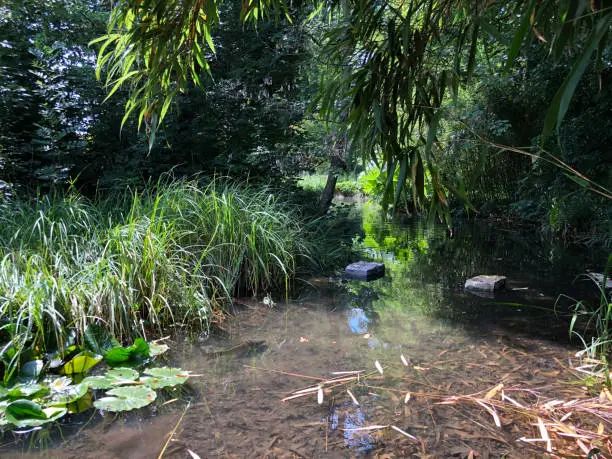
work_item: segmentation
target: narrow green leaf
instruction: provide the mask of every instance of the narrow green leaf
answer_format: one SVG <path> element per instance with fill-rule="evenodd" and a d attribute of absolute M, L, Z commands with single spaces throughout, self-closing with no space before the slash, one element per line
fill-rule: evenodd
<path fill-rule="evenodd" d="M 404 188 L 407 176 L 408 166 L 408 160 L 407 156 L 403 156 L 400 161 L 400 168 L 397 185 L 396 187 L 394 201 L 394 210 L 397 210 L 397 208 L 401 194 L 401 192 Z"/>
<path fill-rule="evenodd" d="M 612 21 L 612 12 L 609 12 L 598 20 L 590 35 L 586 41 L 585 46 L 580 56 L 571 68 L 570 72 L 555 95 L 544 120 L 543 138 L 547 138 L 555 128 L 558 130 L 565 116 L 574 93 L 581 78 L 589 64 L 593 53 L 608 30 Z"/>
<path fill-rule="evenodd" d="M 514 37 L 509 50 L 506 64 L 506 68 L 509 68 L 514 65 L 514 61 L 518 56 L 524 39 L 530 28 L 530 18 L 535 6 L 535 0 L 530 0 L 528 8 L 522 12 L 523 16 Z"/>

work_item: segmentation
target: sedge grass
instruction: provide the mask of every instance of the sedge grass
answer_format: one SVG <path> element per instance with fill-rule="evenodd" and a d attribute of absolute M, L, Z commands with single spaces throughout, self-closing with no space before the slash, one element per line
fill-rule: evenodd
<path fill-rule="evenodd" d="M 109 196 L 89 200 L 73 191 L 64 194 L 56 193 L 33 200 L 20 199 L 1 203 L 0 224 L 0 358 L 11 368 L 15 369 L 23 353 L 33 349 L 39 353 L 68 344 L 74 331 L 79 339 L 89 323 L 95 322 L 103 325 L 119 340 L 129 340 L 148 334 L 158 335 L 169 327 L 184 326 L 196 331 L 207 330 L 213 320 L 220 318 L 233 295 L 256 295 L 288 289 L 296 268 L 296 257 L 307 252 L 302 228 L 295 214 L 276 200 L 269 190 L 249 188 L 217 180 L 201 188 L 196 181 L 177 181 L 150 185 L 139 191 L 128 190 Z"/>

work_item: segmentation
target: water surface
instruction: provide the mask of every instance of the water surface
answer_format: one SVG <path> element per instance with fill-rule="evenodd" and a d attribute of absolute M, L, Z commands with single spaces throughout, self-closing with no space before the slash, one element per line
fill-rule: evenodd
<path fill-rule="evenodd" d="M 225 324 L 225 333 L 194 342 L 174 337 L 169 364 L 191 370 L 196 374 L 187 391 L 166 394 L 167 404 L 119 417 L 97 413 L 89 419 L 75 418 L 62 425 L 63 441 L 51 431 L 45 457 L 88 458 L 157 458 L 171 432 L 175 431 L 163 457 L 236 457 L 466 457 L 475 453 L 482 457 L 544 457 L 542 445 L 517 441 L 520 437 L 538 438 L 537 426 L 502 414 L 499 428 L 485 408 L 468 400 L 439 404 L 454 395 L 484 394 L 502 382 L 506 393 L 523 402 L 533 397 L 523 389 L 537 390 L 539 396 L 560 397 L 569 390 L 566 381 L 574 378 L 565 367 L 577 348 L 567 342 L 568 317 L 562 306 L 556 315 L 553 306 L 558 294 L 588 295 L 589 285 L 571 283 L 579 272 L 598 263 L 597 254 L 559 250 L 517 231 L 459 224 L 452 236 L 442 227 L 429 227 L 422 222 L 408 225 L 388 224 L 367 213 L 361 225 L 359 244 L 372 255 L 385 260 L 388 275 L 370 283 L 344 282 L 326 277 L 310 279 L 297 298 L 270 308 L 255 300 L 242 300 L 234 318 Z M 492 298 L 476 296 L 462 291 L 464 279 L 476 274 L 502 274 L 508 276 L 507 290 Z M 342 372 L 361 370 L 359 382 L 325 384 L 321 404 L 316 389 L 302 397 L 281 401 L 298 390 L 316 386 Z M 263 351 L 208 358 L 209 350 L 228 348 L 249 339 L 266 340 L 267 346 Z M 40 442 L 11 444 L 2 456 L 36 456 Z M 393 429 L 359 430 L 376 425 L 398 427 L 410 436 Z"/>

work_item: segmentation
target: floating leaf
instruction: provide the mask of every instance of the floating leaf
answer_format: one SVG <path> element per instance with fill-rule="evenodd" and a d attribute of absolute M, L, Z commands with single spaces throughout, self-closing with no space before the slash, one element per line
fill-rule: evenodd
<path fill-rule="evenodd" d="M 319 386 L 317 393 L 317 401 L 320 406 L 323 403 L 324 397 L 323 389 L 320 387 Z"/>
<path fill-rule="evenodd" d="M 76 356 L 71 360 L 65 364 L 62 368 L 60 372 L 63 375 L 70 375 L 84 373 L 86 372 L 100 362 L 102 359 L 101 357 L 94 355 L 88 352 L 82 352 Z"/>
<path fill-rule="evenodd" d="M 125 381 L 125 380 L 134 381 L 138 378 L 139 374 L 135 369 L 122 367 L 121 368 L 117 368 L 109 370 L 105 373 L 105 376 L 116 380 L 120 380 Z"/>
<path fill-rule="evenodd" d="M 110 378 L 103 376 L 90 376 L 83 379 L 81 383 L 89 388 L 94 389 L 108 389 L 112 387 L 114 380 Z"/>
<path fill-rule="evenodd" d="M 84 396 L 71 403 L 68 404 L 64 407 L 67 408 L 68 412 L 74 414 L 80 413 L 92 408 L 94 399 L 92 392 L 88 391 Z"/>
<path fill-rule="evenodd" d="M 154 389 L 167 387 L 171 387 L 182 384 L 187 380 L 190 373 L 179 368 L 151 368 L 144 371 L 147 376 L 140 377 L 140 382 Z"/>
<path fill-rule="evenodd" d="M 10 388 L 6 394 L 6 397 L 14 399 L 23 398 L 27 398 L 40 393 L 44 391 L 44 387 L 37 383 L 30 383 L 24 384 L 20 383 Z"/>
<path fill-rule="evenodd" d="M 151 403 L 156 399 L 156 392 L 150 388 L 145 386 L 127 386 L 114 389 L 107 392 L 109 396 L 99 399 L 94 402 L 95 407 L 102 410 L 115 412 L 128 411 L 146 406 Z"/>
<path fill-rule="evenodd" d="M 83 379 L 82 384 L 84 384 L 88 387 L 94 389 L 107 389 L 127 384 L 134 384 L 139 377 L 139 373 L 135 369 L 122 367 L 109 370 L 102 376 L 91 376 Z"/>
<path fill-rule="evenodd" d="M 148 343 L 144 339 L 140 338 L 136 338 L 133 345 L 129 348 L 132 354 L 132 358 L 149 358 L 149 353 L 150 347 Z"/>
<path fill-rule="evenodd" d="M 18 427 L 38 426 L 46 423 L 55 421 L 65 415 L 68 411 L 64 408 L 55 408 L 51 407 L 43 409 L 40 405 L 30 400 L 23 399 L 14 401 L 6 405 L 5 415 L 2 424 L 12 424 Z"/>
<path fill-rule="evenodd" d="M 11 416 L 11 418 L 15 420 L 28 419 L 47 419 L 47 417 L 40 405 L 30 400 L 24 399 L 20 399 L 12 402 L 7 405 L 5 413 L 6 417 Z"/>
<path fill-rule="evenodd" d="M 154 357 L 162 354 L 169 350 L 169 346 L 165 344 L 152 343 L 149 343 L 149 353 L 150 357 Z"/>
<path fill-rule="evenodd" d="M 88 391 L 88 386 L 82 383 L 78 384 L 72 384 L 72 379 L 65 377 L 54 380 L 50 385 L 50 395 L 46 406 L 64 406 L 74 402 L 84 396 Z"/>
<path fill-rule="evenodd" d="M 18 419 L 14 418 L 13 416 L 7 413 L 4 419 L 9 423 L 19 428 L 26 427 L 33 427 L 42 425 L 46 423 L 53 422 L 59 419 L 65 415 L 69 411 L 65 408 L 59 407 L 50 407 L 42 409 L 42 411 L 47 418 L 41 419 L 30 418 Z"/>

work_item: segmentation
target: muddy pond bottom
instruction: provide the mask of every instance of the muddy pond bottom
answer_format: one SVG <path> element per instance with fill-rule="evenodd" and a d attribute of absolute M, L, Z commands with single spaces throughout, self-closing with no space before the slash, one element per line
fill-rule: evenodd
<path fill-rule="evenodd" d="M 98 412 L 93 420 L 69 428 L 62 443 L 41 452 L 24 446 L 2 453 L 2 457 L 121 458 L 163 458 L 324 457 L 548 457 L 552 446 L 544 440 L 536 417 L 523 413 L 521 407 L 574 396 L 577 389 L 566 382 L 578 378 L 567 369 L 568 357 L 575 352 L 566 347 L 491 327 L 485 334 L 444 323 L 414 310 L 389 308 L 376 312 L 344 307 L 341 296 L 327 293 L 324 298 L 313 298 L 274 308 L 251 304 L 226 324 L 227 335 L 193 343 L 176 339 L 169 363 L 194 372 L 188 392 L 166 398 L 170 403 L 119 418 Z M 264 340 L 266 346 L 249 349 L 242 345 L 249 340 Z M 564 458 L 573 451 L 564 449 Z M 576 447 L 577 456 L 583 453 Z"/>

